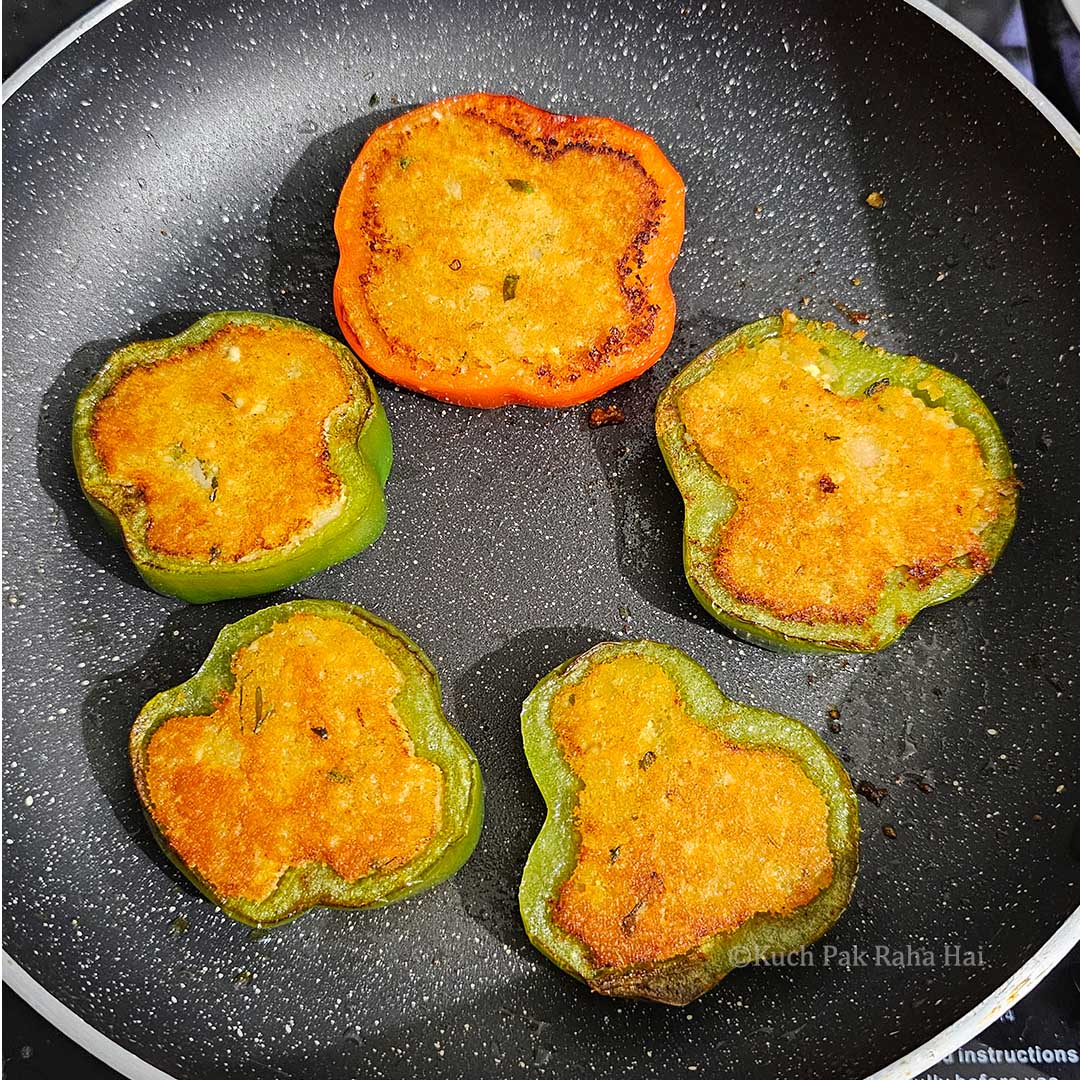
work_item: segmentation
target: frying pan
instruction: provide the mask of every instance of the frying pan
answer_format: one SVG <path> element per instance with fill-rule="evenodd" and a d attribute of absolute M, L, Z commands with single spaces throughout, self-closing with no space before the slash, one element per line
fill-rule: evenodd
<path fill-rule="evenodd" d="M 378 0 L 111 5 L 8 98 L 5 119 L 4 525 L 6 646 L 4 792 L 7 979 L 93 1051 L 137 1077 L 568 1076 L 907 1077 L 950 1051 L 1018 997 L 1077 939 L 1076 724 L 1080 165 L 1077 136 L 1029 86 L 1021 93 L 926 8 L 833 2 L 693 4 Z M 140 816 L 125 758 L 125 733 L 142 702 L 196 668 L 220 628 L 269 600 L 192 607 L 149 593 L 82 503 L 68 456 L 73 396 L 119 342 L 174 332 L 208 309 L 255 308 L 300 318 L 332 332 L 333 208 L 346 168 L 373 127 L 413 103 L 478 88 L 509 92 L 557 111 L 611 115 L 653 133 L 688 183 L 687 237 L 673 279 L 680 315 L 673 344 L 653 371 L 607 396 L 625 409 L 625 424 L 590 431 L 585 409 L 468 411 L 379 384 L 397 441 L 386 534 L 371 550 L 287 593 L 357 601 L 415 636 L 443 674 L 447 708 L 480 757 L 488 785 L 488 819 L 474 859 L 449 883 L 406 903 L 377 912 L 316 912 L 272 933 L 251 933 L 197 897 L 157 850 Z M 521 752 L 517 710 L 539 675 L 598 640 L 628 636 L 664 639 L 697 657 L 732 696 L 804 719 L 844 755 L 854 778 L 888 789 L 881 806 L 863 803 L 863 872 L 852 907 L 805 965 L 740 970 L 686 1010 L 600 998 L 552 967 L 526 942 L 515 907 L 518 875 L 544 812 Z M 673 373 L 724 332 L 783 306 L 836 319 L 835 302 L 869 313 L 870 340 L 929 358 L 973 383 L 1002 422 L 1024 485 L 1018 530 L 992 577 L 963 598 L 920 616 L 896 646 L 869 658 L 777 656 L 731 639 L 698 610 L 680 573 L 680 507 L 652 437 L 652 405 Z M 932 962 L 873 963 L 878 949 L 926 951 Z M 865 205 L 871 189 L 886 193 L 883 211 Z"/>

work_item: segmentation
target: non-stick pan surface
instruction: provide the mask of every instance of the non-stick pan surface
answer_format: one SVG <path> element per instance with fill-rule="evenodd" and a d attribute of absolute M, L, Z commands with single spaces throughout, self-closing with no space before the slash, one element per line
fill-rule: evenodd
<path fill-rule="evenodd" d="M 575 1076 L 860 1077 L 897 1059 L 975 1005 L 1039 948 L 1077 903 L 1076 724 L 1080 159 L 1023 96 L 950 35 L 904 4 L 616 3 L 237 2 L 133 3 L 83 35 L 10 99 L 5 118 L 5 884 L 7 949 L 28 974 L 108 1036 L 178 1077 Z M 125 759 L 126 731 L 143 701 L 193 672 L 221 627 L 269 600 L 192 607 L 149 593 L 82 503 L 71 467 L 67 436 L 75 393 L 119 342 L 174 332 L 208 309 L 253 308 L 299 317 L 336 333 L 329 292 L 336 255 L 330 223 L 340 182 L 368 132 L 407 105 L 474 88 L 511 92 L 553 110 L 611 115 L 652 132 L 687 180 L 687 236 L 673 279 L 680 315 L 673 346 L 652 372 L 614 393 L 627 422 L 591 432 L 583 409 L 467 411 L 379 384 L 397 441 L 387 534 L 368 552 L 288 593 L 357 601 L 416 637 L 442 672 L 447 709 L 479 754 L 489 789 L 487 822 L 474 859 L 445 886 L 382 912 L 316 912 L 283 929 L 255 935 L 198 898 L 157 850 L 141 818 Z M 516 913 L 517 878 L 544 813 L 521 752 L 517 710 L 539 675 L 600 639 L 655 637 L 691 652 L 731 695 L 799 717 L 822 731 L 859 779 L 889 791 L 880 807 L 863 802 L 864 868 L 853 905 L 807 966 L 739 971 L 688 1009 L 595 997 L 530 948 Z M 878 657 L 778 656 L 732 640 L 699 611 L 680 573 L 680 507 L 652 437 L 652 405 L 672 373 L 726 331 L 781 306 L 839 320 L 834 301 L 868 313 L 870 340 L 919 354 L 969 379 L 1000 418 L 1024 482 L 1018 531 L 994 575 L 965 598 L 919 617 L 900 642 Z M 876 947 L 914 951 L 904 963 L 874 963 Z M 886 194 L 883 211 L 865 204 L 871 189 Z"/>

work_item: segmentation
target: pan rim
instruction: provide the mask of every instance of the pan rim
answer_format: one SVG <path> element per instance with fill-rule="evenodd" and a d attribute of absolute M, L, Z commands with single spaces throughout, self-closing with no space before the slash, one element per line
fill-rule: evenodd
<path fill-rule="evenodd" d="M 1028 994 L 1080 940 L 1080 905 L 1030 958 L 995 990 L 957 1020 L 902 1057 L 869 1076 L 864 1080 L 910 1080 L 985 1030 L 994 1020 Z M 67 1006 L 35 979 L 4 949 L 2 953 L 2 981 L 30 1006 L 74 1042 L 129 1080 L 177 1080 L 172 1076 L 111 1039 Z M 1048 98 L 1007 60 L 956 19 L 935 6 L 932 0 L 903 0 L 907 4 L 955 36 L 1003 75 L 1030 101 L 1076 154 L 1080 155 L 1080 134 Z M 5 103 L 39 71 L 92 27 L 128 5 L 133 0 L 104 0 L 47 43 L 2 82 L 0 102 Z"/>
<path fill-rule="evenodd" d="M 1080 940 L 1080 909 L 1079 905 L 1046 942 L 1008 979 L 982 1001 L 947 1027 L 910 1052 L 869 1076 L 864 1080 L 909 1080 L 937 1064 L 946 1056 L 980 1034 L 1003 1013 L 1032 991 Z M 177 1080 L 174 1076 L 151 1064 L 105 1035 L 63 1003 L 33 978 L 5 949 L 2 953 L 3 980 L 16 994 L 66 1036 L 129 1080 Z"/>
<path fill-rule="evenodd" d="M 933 0 L 903 0 L 910 6 L 948 31 L 990 64 L 1022 93 L 1050 123 L 1072 149 L 1080 156 L 1080 133 L 1046 96 L 999 52 L 981 39 L 955 18 L 936 6 Z M 0 103 L 5 103 L 39 70 L 92 27 L 129 4 L 133 0 L 103 0 L 47 43 L 4 80 L 0 89 Z"/>
<path fill-rule="evenodd" d="M 947 30 L 979 55 L 1025 95 L 1043 116 L 1048 120 L 1074 152 L 1080 155 L 1080 133 L 1071 123 L 1043 93 L 998 51 L 981 39 L 955 18 L 936 6 L 932 0 L 905 0 L 906 3 Z"/>

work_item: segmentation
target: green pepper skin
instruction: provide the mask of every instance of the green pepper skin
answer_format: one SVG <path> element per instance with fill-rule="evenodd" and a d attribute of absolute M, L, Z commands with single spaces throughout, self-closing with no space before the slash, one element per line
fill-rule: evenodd
<path fill-rule="evenodd" d="M 172 863 L 205 895 L 233 919 L 253 927 L 268 928 L 288 922 L 315 906 L 358 908 L 382 907 L 428 889 L 456 873 L 473 853 L 483 820 L 483 783 L 478 761 L 467 742 L 448 721 L 442 709 L 439 678 L 424 652 L 397 628 L 356 606 L 332 600 L 298 600 L 266 608 L 223 628 L 204 663 L 189 680 L 152 698 L 141 710 L 131 730 L 129 748 L 136 787 L 151 831 Z M 297 612 L 337 619 L 355 625 L 392 659 L 405 678 L 394 703 L 418 754 L 438 764 L 445 777 L 443 826 L 422 854 L 401 868 L 348 882 L 325 864 L 307 864 L 287 869 L 272 894 L 260 902 L 224 898 L 174 851 L 156 823 L 146 777 L 148 744 L 156 728 L 175 715 L 211 715 L 218 693 L 235 685 L 230 666 L 234 654 Z"/>
<path fill-rule="evenodd" d="M 84 494 L 108 530 L 122 540 L 140 576 L 154 591 L 195 603 L 261 594 L 284 588 L 358 553 L 379 538 L 387 520 L 383 490 L 392 464 L 392 444 L 388 422 L 369 376 L 347 346 L 303 323 L 266 314 L 243 312 L 221 312 L 208 315 L 174 337 L 130 344 L 114 352 L 76 400 L 72 437 L 74 465 Z M 145 504 L 111 480 L 95 450 L 90 435 L 95 409 L 124 374 L 141 364 L 150 365 L 189 346 L 199 344 L 228 324 L 257 326 L 266 330 L 289 325 L 319 338 L 336 353 L 354 394 L 353 404 L 335 416 L 328 433 L 331 470 L 341 479 L 346 498 L 340 512 L 321 528 L 283 551 L 273 551 L 239 563 L 212 563 L 165 555 L 150 548 L 145 539 L 149 522 Z"/>
<path fill-rule="evenodd" d="M 600 993 L 684 1006 L 717 984 L 729 971 L 750 961 L 783 956 L 815 941 L 835 923 L 850 901 L 858 870 L 859 827 L 857 801 L 846 771 L 824 742 L 810 729 L 795 719 L 728 700 L 705 670 L 676 647 L 651 641 L 603 643 L 556 668 L 533 689 L 522 707 L 522 734 L 529 767 L 547 805 L 547 817 L 528 857 L 520 884 L 519 903 L 524 926 L 532 943 L 553 962 Z M 828 807 L 827 842 L 833 858 L 833 882 L 811 901 L 788 916 L 758 914 L 733 931 L 708 937 L 692 952 L 651 964 L 618 969 L 595 968 L 585 945 L 554 923 L 549 907 L 576 864 L 580 838 L 574 824 L 574 810 L 580 782 L 561 753 L 551 722 L 552 700 L 563 687 L 581 682 L 592 666 L 631 653 L 655 662 L 675 681 L 688 714 L 705 728 L 716 730 L 737 747 L 779 750 L 792 756 L 825 797 Z"/>
<path fill-rule="evenodd" d="M 737 508 L 734 492 L 725 485 L 695 448 L 677 411 L 680 393 L 710 372 L 717 359 L 740 346 L 750 346 L 781 333 L 782 319 L 775 316 L 747 325 L 714 344 L 679 372 L 661 394 L 656 407 L 656 434 L 664 460 L 684 502 L 683 556 L 685 577 L 699 602 L 716 619 L 742 638 L 775 651 L 822 652 L 877 652 L 895 641 L 920 610 L 954 599 L 975 585 L 983 574 L 952 566 L 921 588 L 901 567 L 890 571 L 877 611 L 864 625 L 786 620 L 759 606 L 742 602 L 730 593 L 713 571 L 713 555 L 720 535 Z M 948 407 L 956 423 L 973 431 L 989 472 L 1010 492 L 1002 512 L 982 533 L 983 550 L 992 566 L 1004 549 L 1016 521 L 1016 479 L 1009 450 L 997 422 L 976 392 L 962 379 L 911 356 L 901 356 L 864 344 L 851 334 L 821 321 L 798 320 L 793 327 L 821 344 L 837 370 L 836 393 L 858 396 L 884 377 L 930 403 L 920 383 L 933 376 L 943 395 L 932 403 Z"/>

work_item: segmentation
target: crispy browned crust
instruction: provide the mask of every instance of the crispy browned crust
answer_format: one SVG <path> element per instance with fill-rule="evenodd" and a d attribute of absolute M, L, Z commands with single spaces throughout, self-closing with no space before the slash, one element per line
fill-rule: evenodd
<path fill-rule="evenodd" d="M 417 756 L 392 703 L 402 679 L 399 671 L 370 638 L 341 620 L 298 613 L 233 655 L 234 689 L 220 693 L 212 715 L 173 716 L 158 726 L 134 761 L 137 791 L 171 850 L 224 900 L 260 901 L 270 895 L 287 867 L 325 863 L 346 881 L 402 866 L 424 849 L 439 828 L 444 777 L 433 761 Z"/>
<path fill-rule="evenodd" d="M 877 610 L 891 571 L 903 566 L 918 584 L 925 587 L 950 567 L 965 566 L 982 573 L 990 566 L 980 536 L 1002 510 L 1004 484 L 990 474 L 973 431 L 957 425 L 944 407 L 932 407 L 903 387 L 883 383 L 858 396 L 846 396 L 830 390 L 828 364 L 820 343 L 799 332 L 787 332 L 750 348 L 740 347 L 719 358 L 707 376 L 688 387 L 679 398 L 679 412 L 699 452 L 737 496 L 737 507 L 713 555 L 715 575 L 735 599 L 794 622 L 865 626 Z"/>
<path fill-rule="evenodd" d="M 285 546 L 311 531 L 334 513 L 342 494 L 340 481 L 330 468 L 326 432 L 327 418 L 352 399 L 338 356 L 315 335 L 293 326 L 262 327 L 229 323 L 205 340 L 154 362 L 134 367 L 121 377 L 96 407 L 89 437 L 111 481 L 144 502 L 149 520 L 145 541 L 151 549 L 165 555 L 210 562 L 234 562 Z"/>
<path fill-rule="evenodd" d="M 682 237 L 682 182 L 650 138 L 611 120 L 555 116 L 510 98 L 478 94 L 431 104 L 380 127 L 365 145 L 341 194 L 336 225 L 342 260 L 334 288 L 341 328 L 373 367 L 396 381 L 463 404 L 566 404 L 588 399 L 652 364 L 671 338 L 673 302 L 667 277 Z"/>
<path fill-rule="evenodd" d="M 670 676 L 657 663 L 630 655 L 595 665 L 581 682 L 562 689 L 552 703 L 552 719 L 560 750 L 583 785 L 577 797 L 575 824 L 581 836 L 577 862 L 552 903 L 553 922 L 585 944 L 598 968 L 626 968 L 686 954 L 717 933 L 733 930 L 757 913 L 787 914 L 810 901 L 833 880 L 827 833 L 828 809 L 822 793 L 790 756 L 778 751 L 739 748 L 691 719 Z"/>
<path fill-rule="evenodd" d="M 470 114 L 455 121 L 468 131 L 468 158 L 455 143 L 430 149 L 422 182 L 414 180 L 407 190 L 407 213 L 392 200 L 391 187 L 403 179 L 400 162 L 431 147 L 433 133 L 420 126 L 391 140 L 369 164 L 370 183 L 384 198 L 366 208 L 360 219 L 373 257 L 358 280 L 367 297 L 369 312 L 397 355 L 418 368 L 469 364 L 530 366 L 538 379 L 555 388 L 601 368 L 617 353 L 647 340 L 653 333 L 657 310 L 633 276 L 644 263 L 646 243 L 656 234 L 661 203 L 654 182 L 630 153 L 577 140 L 555 146 L 529 138 L 511 128 Z M 596 218 L 587 234 L 576 239 L 584 255 L 586 246 L 611 249 L 609 278 L 618 304 L 603 306 L 604 293 L 575 280 L 566 252 L 555 252 L 537 266 L 523 249 L 505 257 L 503 266 L 493 267 L 491 253 L 508 236 L 526 236 L 537 198 L 504 184 L 499 206 L 474 230 L 455 229 L 450 240 L 441 241 L 440 220 L 445 212 L 447 177 L 492 154 L 519 151 L 507 165 L 510 180 L 523 180 L 517 173 L 530 173 L 538 186 L 552 176 L 554 163 L 567 163 L 567 176 L 549 195 L 559 211 L 568 212 L 596 183 L 590 166 L 599 162 L 632 197 L 620 214 Z M 457 293 L 484 288 L 486 304 L 476 304 L 476 318 L 461 324 L 455 316 L 445 325 L 431 325 L 429 307 L 411 299 L 431 292 L 432 259 L 414 263 L 413 232 L 429 244 L 450 243 L 445 253 L 446 287 Z M 518 321 L 497 319 L 504 312 L 514 316 L 528 303 L 528 322 L 544 325 L 532 349 L 516 351 L 508 340 Z M 542 237 L 534 227 L 530 242 L 539 245 Z M 436 130 L 442 134 L 453 121 L 445 120 Z M 401 227 L 408 227 L 410 241 L 401 239 Z M 514 296 L 506 296 L 512 277 Z M 422 166 L 409 165 L 417 177 Z M 448 341 L 447 330 L 458 332 Z"/>

